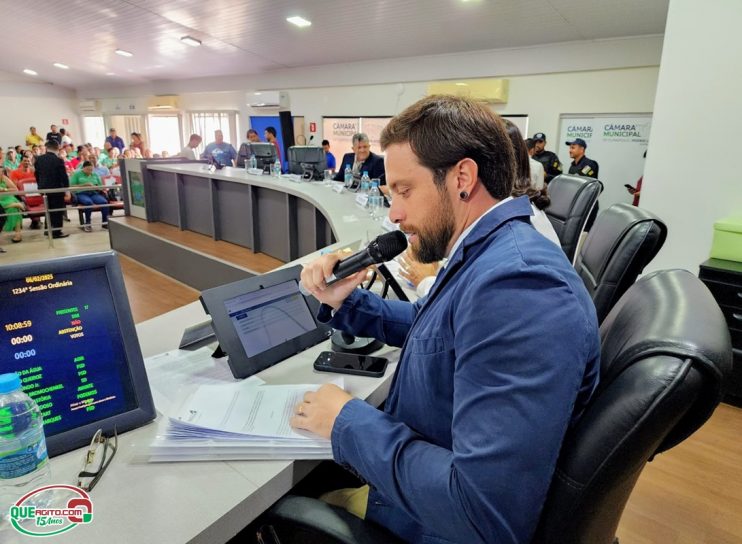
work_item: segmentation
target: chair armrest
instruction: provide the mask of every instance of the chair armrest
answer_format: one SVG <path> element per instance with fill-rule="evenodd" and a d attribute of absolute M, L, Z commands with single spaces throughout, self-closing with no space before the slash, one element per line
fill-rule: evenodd
<path fill-rule="evenodd" d="M 343 509 L 328 504 L 317 499 L 299 496 L 289 495 L 279 500 L 264 516 L 263 524 L 273 526 L 282 544 L 302 543 L 307 544 L 376 544 L 381 542 L 391 544 L 402 542 L 385 529 L 371 522 L 364 521 Z"/>

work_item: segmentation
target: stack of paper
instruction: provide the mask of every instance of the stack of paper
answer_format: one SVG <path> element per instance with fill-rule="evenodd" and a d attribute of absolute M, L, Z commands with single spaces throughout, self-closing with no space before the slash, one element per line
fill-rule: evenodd
<path fill-rule="evenodd" d="M 165 432 L 156 438 L 150 447 L 150 461 L 240 460 L 245 459 L 332 459 L 330 441 L 312 434 L 293 430 L 289 423 L 296 407 L 302 400 L 305 393 L 319 388 L 319 384 L 287 385 L 266 385 L 257 380 L 215 385 L 201 385 L 170 416 Z M 342 378 L 333 382 L 342 387 Z"/>

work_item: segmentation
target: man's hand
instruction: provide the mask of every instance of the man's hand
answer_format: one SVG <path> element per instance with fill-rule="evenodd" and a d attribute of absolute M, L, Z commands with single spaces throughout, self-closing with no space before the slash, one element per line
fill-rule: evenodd
<path fill-rule="evenodd" d="M 435 263 L 425 264 L 417 261 L 408 249 L 403 256 L 399 257 L 400 265 L 399 275 L 411 282 L 416 288 L 425 277 L 434 276 L 436 275 L 439 267 L 439 263 Z"/>
<path fill-rule="evenodd" d="M 305 266 L 301 274 L 301 283 L 315 298 L 337 310 L 354 289 L 365 279 L 366 269 L 335 283 L 331 287 L 327 286 L 325 279 L 332 276 L 333 267 L 342 258 L 337 254 L 329 254 L 319 258 Z"/>
<path fill-rule="evenodd" d="M 325 438 L 329 439 L 336 419 L 345 404 L 354 398 L 335 384 L 325 384 L 316 392 L 307 392 L 304 396 L 304 400 L 295 409 L 295 416 L 290 420 L 290 424 L 293 428 L 307 430 Z"/>

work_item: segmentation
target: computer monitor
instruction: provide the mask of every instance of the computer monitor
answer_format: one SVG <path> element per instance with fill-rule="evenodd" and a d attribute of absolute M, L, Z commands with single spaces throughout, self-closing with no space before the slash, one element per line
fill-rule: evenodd
<path fill-rule="evenodd" d="M 98 428 L 109 434 L 115 427 L 118 433 L 141 426 L 155 417 L 155 410 L 117 256 L 114 251 L 9 265 L 0 267 L 0 317 L 0 373 L 17 372 L 21 378 L 23 391 L 36 401 L 42 413 L 49 455 L 56 455 L 87 445 Z"/>
<path fill-rule="evenodd" d="M 264 142 L 250 142 L 249 147 L 250 155 L 255 155 L 257 162 L 257 167 L 266 170 L 271 165 L 275 163 L 277 157 L 275 144 Z"/>
<path fill-rule="evenodd" d="M 288 149 L 289 172 L 293 174 L 301 175 L 306 179 L 312 179 L 319 180 L 323 179 L 324 171 L 327 168 L 326 163 L 326 155 L 324 151 L 321 147 L 313 146 L 293 146 Z"/>

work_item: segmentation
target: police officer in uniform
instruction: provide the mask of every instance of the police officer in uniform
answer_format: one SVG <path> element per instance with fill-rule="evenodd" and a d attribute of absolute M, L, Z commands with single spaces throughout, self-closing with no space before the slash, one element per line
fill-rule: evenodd
<path fill-rule="evenodd" d="M 562 165 L 558 157 L 554 152 L 545 150 L 546 140 L 545 134 L 540 132 L 533 135 L 532 139 L 534 142 L 534 148 L 535 152 L 531 158 L 543 164 L 545 175 L 545 181 L 547 184 L 555 177 L 562 174 Z"/>
<path fill-rule="evenodd" d="M 571 174 L 598 179 L 599 166 L 597 162 L 588 158 L 585 154 L 587 143 L 582 138 L 575 138 L 574 140 L 565 142 L 569 147 L 569 155 L 573 160 L 569 169 L 569 174 Z"/>
<path fill-rule="evenodd" d="M 570 174 L 598 179 L 599 166 L 597 162 L 588 158 L 585 154 L 587 143 L 582 138 L 575 138 L 574 140 L 565 142 L 569 147 L 569 155 L 573 160 L 569 169 Z M 588 219 L 584 231 L 589 232 L 594 221 L 597 216 L 600 204 L 596 201 L 595 205 Z"/>
<path fill-rule="evenodd" d="M 58 155 L 59 144 L 54 140 L 48 140 L 46 144 L 47 153 L 36 158 L 35 167 L 35 175 L 39 189 L 56 189 L 69 187 L 69 182 L 64 163 Z M 60 211 L 50 211 L 50 224 L 46 226 L 52 229 L 52 238 L 64 238 L 70 235 L 62 232 L 62 228 L 65 204 L 63 192 L 48 193 L 47 200 L 49 209 L 56 209 Z"/>

